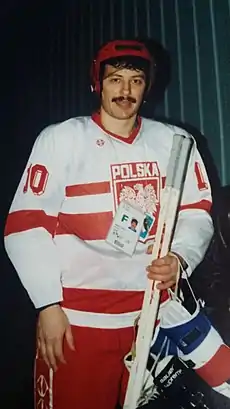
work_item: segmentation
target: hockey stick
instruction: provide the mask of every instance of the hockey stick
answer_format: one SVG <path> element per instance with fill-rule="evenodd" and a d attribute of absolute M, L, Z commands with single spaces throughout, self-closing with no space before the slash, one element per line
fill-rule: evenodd
<path fill-rule="evenodd" d="M 154 259 L 165 256 L 169 250 L 175 225 L 178 207 L 181 196 L 193 142 L 192 138 L 188 138 L 183 135 L 174 134 L 173 143 L 167 170 L 165 187 L 162 194 L 161 201 L 161 208 L 158 223 L 155 242 L 153 247 L 152 258 Z M 132 365 L 123 409 L 136 409 L 138 405 L 138 401 L 141 395 L 151 342 L 159 308 L 160 296 L 160 292 L 157 288 L 158 282 L 153 283 L 152 279 L 148 281 L 143 303 L 136 343 L 136 355 Z"/>

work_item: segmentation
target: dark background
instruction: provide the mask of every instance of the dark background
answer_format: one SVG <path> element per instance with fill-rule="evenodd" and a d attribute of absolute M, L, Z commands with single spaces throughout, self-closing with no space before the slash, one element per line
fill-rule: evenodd
<path fill-rule="evenodd" d="M 228 0 L 145 0 L 77 0 L 17 1 L 10 0 L 0 5 L 0 25 L 1 125 L 1 237 L 7 212 L 34 141 L 40 130 L 49 124 L 63 120 L 73 116 L 90 114 L 95 105 L 95 101 L 90 93 L 89 72 L 91 59 L 100 44 L 110 39 L 136 36 L 154 39 L 155 43 L 149 42 L 157 57 L 158 70 L 155 88 L 142 113 L 147 116 L 163 118 L 175 123 L 181 123 L 197 137 L 210 173 L 214 189 L 218 193 L 219 183 L 225 185 L 230 183 L 230 167 L 228 161 L 230 154 L 229 132 L 230 128 L 230 83 L 229 79 L 230 65 L 229 55 L 230 47 L 230 6 Z M 30 409 L 32 404 L 32 371 L 34 348 L 35 316 L 33 308 L 13 269 L 6 256 L 1 241 L 1 296 L 0 305 L 1 351 L 1 366 L 0 399 L 8 408 Z M 226 313 L 228 304 L 215 302 L 219 323 L 230 317 Z M 222 281 L 221 291 L 226 288 L 227 276 L 219 269 L 218 283 Z M 216 271 L 214 267 L 213 273 L 202 276 L 208 288 Z"/>

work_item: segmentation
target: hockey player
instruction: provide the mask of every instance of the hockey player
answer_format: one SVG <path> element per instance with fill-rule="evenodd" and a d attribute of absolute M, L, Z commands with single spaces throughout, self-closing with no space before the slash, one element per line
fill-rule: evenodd
<path fill-rule="evenodd" d="M 207 174 L 197 149 L 193 149 L 170 255 L 150 262 L 148 248 L 153 245 L 167 166 L 174 133 L 187 134 L 184 130 L 140 117 L 138 111 L 153 84 L 155 62 L 144 44 L 137 41 L 111 41 L 100 49 L 92 66 L 92 90 L 98 94 L 101 102 L 100 109 L 90 117 L 73 118 L 44 129 L 36 140 L 9 212 L 5 230 L 5 244 L 7 252 L 39 314 L 37 335 L 38 349 L 35 366 L 35 408 L 48 407 L 58 409 L 114 409 L 122 397 L 120 391 L 125 369 L 123 359 L 130 349 L 133 339 L 133 325 L 140 311 L 148 277 L 160 281 L 159 287 L 162 291 L 161 303 L 166 303 L 168 296 L 167 289 L 175 285 L 178 271 L 178 257 L 190 274 L 203 258 L 213 233 L 212 221 L 209 213 L 211 206 L 211 193 Z M 128 229 L 133 218 L 137 221 L 135 231 Z M 147 217 L 148 229 L 143 235 L 143 224 Z"/>

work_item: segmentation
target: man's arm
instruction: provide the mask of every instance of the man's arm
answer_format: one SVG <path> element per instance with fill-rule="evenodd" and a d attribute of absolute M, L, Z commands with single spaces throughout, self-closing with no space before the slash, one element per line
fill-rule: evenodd
<path fill-rule="evenodd" d="M 210 213 L 212 203 L 212 199 L 210 185 L 204 165 L 195 145 L 190 160 L 183 192 L 174 236 L 169 254 L 162 258 L 154 260 L 147 268 L 147 274 L 150 279 L 159 281 L 158 288 L 162 290 L 175 286 L 179 276 L 178 271 L 180 264 L 189 276 L 195 268 L 203 259 L 212 237 L 213 233 L 213 225 Z"/>
<path fill-rule="evenodd" d="M 46 363 L 56 369 L 58 361 L 65 362 L 63 352 L 63 340 L 65 336 L 69 348 L 74 349 L 71 327 L 66 316 L 58 304 L 62 299 L 61 270 L 58 254 L 53 238 L 57 223 L 58 214 L 65 196 L 65 189 L 67 169 L 71 153 L 71 148 L 65 131 L 56 126 L 48 128 L 41 133 L 34 144 L 30 157 L 14 198 L 7 220 L 5 230 L 5 246 L 7 253 L 32 301 L 39 312 L 37 338 L 39 350 Z"/>
<path fill-rule="evenodd" d="M 50 127 L 43 131 L 36 140 L 10 209 L 5 228 L 5 247 L 9 257 L 30 297 L 36 308 L 39 308 L 62 300 L 62 290 L 60 278 L 61 273 L 58 256 L 53 238 L 57 222 L 57 216 L 65 196 L 65 185 L 63 177 L 66 173 L 65 166 L 65 149 L 62 145 L 62 139 L 55 132 L 55 127 Z"/>
<path fill-rule="evenodd" d="M 194 146 L 190 161 L 183 192 L 173 241 L 171 247 L 171 251 L 179 255 L 187 265 L 187 272 L 190 276 L 192 272 L 203 259 L 210 242 L 213 235 L 213 223 L 210 214 L 212 203 L 212 197 L 210 185 L 206 170 L 196 146 Z"/>

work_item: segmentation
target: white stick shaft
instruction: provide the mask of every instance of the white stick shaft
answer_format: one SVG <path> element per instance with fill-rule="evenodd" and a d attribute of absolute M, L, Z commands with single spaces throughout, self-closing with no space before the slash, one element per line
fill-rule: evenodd
<path fill-rule="evenodd" d="M 157 319 L 160 297 L 160 291 L 156 288 L 157 282 L 153 284 L 153 283 L 150 279 L 145 293 L 139 326 L 136 347 L 136 358 L 133 363 L 132 369 L 130 375 L 130 385 L 128 385 L 124 409 L 136 409 L 138 400 L 140 396 L 143 384 L 152 339 L 154 326 Z M 161 240 L 159 240 L 158 249 L 161 253 L 161 256 L 167 254 L 171 239 L 171 232 L 174 224 L 173 221 L 173 212 L 171 212 L 172 217 L 166 220 L 170 223 L 169 224 L 164 233 L 164 238 L 161 251 L 160 248 Z M 170 196 L 170 207 L 177 207 L 179 194 L 175 190 Z M 164 224 L 159 223 L 159 228 L 162 234 L 163 232 Z M 168 196 L 168 192 L 166 192 L 166 196 Z"/>
<path fill-rule="evenodd" d="M 159 217 L 155 241 L 152 254 L 153 260 L 159 257 L 163 257 L 168 253 L 172 237 L 172 234 L 175 223 L 181 192 L 182 185 L 184 181 L 186 167 L 191 149 L 191 140 L 180 135 L 174 135 L 174 140 L 167 172 L 166 185 L 161 198 L 161 209 Z M 148 282 L 144 297 L 138 332 L 136 343 L 136 356 L 132 365 L 124 405 L 124 409 L 136 409 L 143 385 L 145 373 L 155 325 L 158 313 L 160 298 L 160 292 L 156 287 L 157 284 L 148 279 Z"/>

